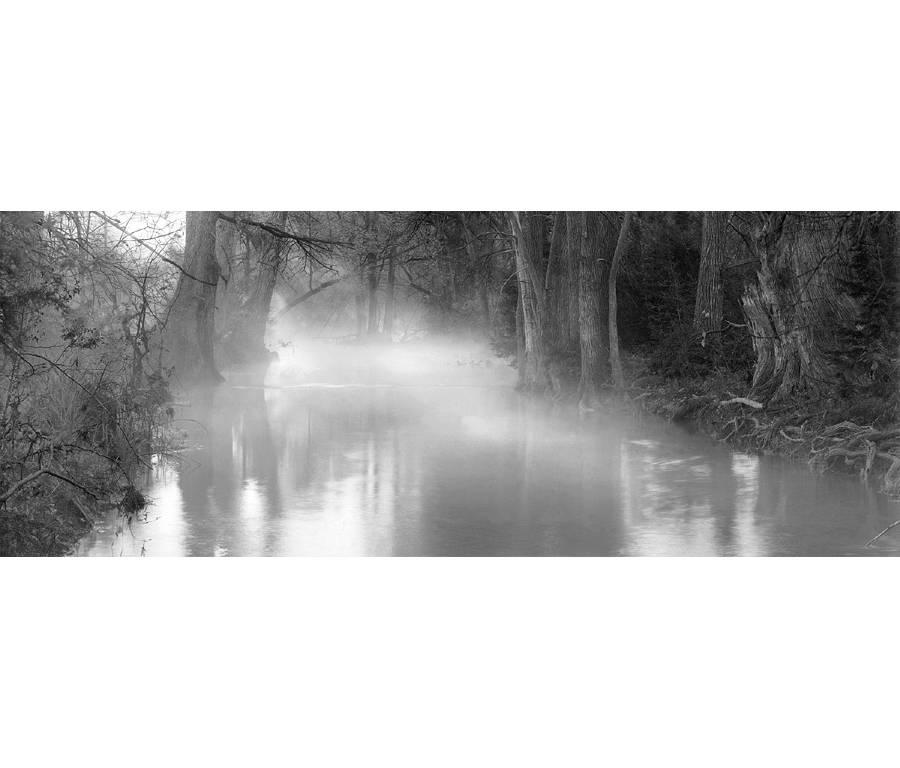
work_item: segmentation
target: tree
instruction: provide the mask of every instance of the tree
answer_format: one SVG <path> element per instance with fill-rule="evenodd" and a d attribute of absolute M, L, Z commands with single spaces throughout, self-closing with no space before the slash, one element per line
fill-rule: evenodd
<path fill-rule="evenodd" d="M 609 274 L 609 334 L 610 364 L 613 382 L 616 388 L 620 390 L 624 389 L 625 383 L 620 357 L 617 315 L 618 308 L 617 301 L 617 279 L 621 263 L 625 253 L 631 233 L 632 219 L 632 212 L 627 212 L 623 217 Z"/>
<path fill-rule="evenodd" d="M 549 252 L 544 285 L 548 308 L 548 335 L 559 352 L 568 349 L 571 345 L 573 337 L 573 330 L 577 333 L 577 326 L 573 329 L 570 308 L 573 303 L 569 300 L 571 289 L 576 285 L 572 279 L 570 261 L 568 257 L 567 228 L 567 213 L 559 211 L 553 213 Z"/>
<path fill-rule="evenodd" d="M 184 262 L 175 293 L 170 305 L 162 338 L 163 356 L 177 381 L 184 386 L 194 383 L 214 383 L 224 380 L 216 366 L 214 354 L 215 322 L 214 318 L 216 297 L 220 273 L 216 255 L 216 223 L 219 215 L 213 211 L 189 211 L 186 215 L 186 236 Z"/>
<path fill-rule="evenodd" d="M 163 381 L 143 369 L 148 336 L 171 289 L 170 273 L 162 268 L 164 243 L 180 226 L 159 226 L 165 215 L 126 214 L 142 235 L 134 236 L 112 216 L 97 212 L 53 211 L 0 213 L 0 435 L 0 554 L 67 552 L 81 526 L 72 524 L 68 509 L 89 528 L 89 515 L 82 510 L 99 500 L 121 501 L 124 490 L 131 502 L 141 498 L 134 487 L 137 468 L 161 448 L 158 426 L 166 419 L 163 405 L 169 396 Z"/>
<path fill-rule="evenodd" d="M 248 251 L 247 257 L 252 266 L 251 276 L 244 288 L 246 294 L 238 299 L 237 319 L 233 322 L 234 336 L 231 343 L 232 360 L 236 354 L 240 363 L 266 362 L 272 357 L 265 345 L 265 336 L 274 290 L 283 270 L 289 242 L 253 225 L 244 227 Z M 287 212 L 273 212 L 266 217 L 268 223 L 277 225 L 283 230 L 287 220 Z"/>
<path fill-rule="evenodd" d="M 396 278 L 396 260 L 395 249 L 391 248 L 388 252 L 387 258 L 388 266 L 388 273 L 385 291 L 384 314 L 382 326 L 382 333 L 385 339 L 390 342 L 393 337 L 395 288 Z"/>
<path fill-rule="evenodd" d="M 575 256 L 578 266 L 578 294 L 580 354 L 581 370 L 579 384 L 580 405 L 586 409 L 594 409 L 598 404 L 600 387 L 609 379 L 608 318 L 608 270 L 618 231 L 618 222 L 613 214 L 597 212 L 569 212 L 567 222 L 569 248 Z"/>
<path fill-rule="evenodd" d="M 367 291 L 367 303 L 368 307 L 367 324 L 367 335 L 372 338 L 378 334 L 378 301 L 377 297 L 378 281 L 378 265 L 376 253 L 370 252 L 365 255 L 365 268 Z"/>
<path fill-rule="evenodd" d="M 720 335 L 723 313 L 723 297 L 722 270 L 725 258 L 729 213 L 721 211 L 703 212 L 700 264 L 697 286 L 694 316 L 694 327 L 697 333 L 701 335 L 701 346 L 716 349 L 720 347 Z"/>
<path fill-rule="evenodd" d="M 524 348 L 524 359 L 519 361 L 522 386 L 528 391 L 543 392 L 549 383 L 546 367 L 544 332 L 545 314 L 545 299 L 543 287 L 543 259 L 544 223 L 542 214 L 534 212 L 510 212 L 509 218 L 515 241 L 516 270 L 521 300 L 521 317 Z"/>
<path fill-rule="evenodd" d="M 746 241 L 758 264 L 757 281 L 748 286 L 742 299 L 743 308 L 752 337 L 756 358 L 750 397 L 767 403 L 826 396 L 833 391 L 835 380 L 827 351 L 835 346 L 839 328 L 852 322 L 855 315 L 855 304 L 840 288 L 840 282 L 846 273 L 848 249 L 846 239 L 849 235 L 845 225 L 851 220 L 847 214 L 761 212 L 751 214 Z"/>

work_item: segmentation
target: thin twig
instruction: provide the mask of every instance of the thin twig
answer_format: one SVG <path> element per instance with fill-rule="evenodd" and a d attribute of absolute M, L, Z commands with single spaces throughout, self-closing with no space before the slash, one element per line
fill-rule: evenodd
<path fill-rule="evenodd" d="M 152 246 L 148 244 L 146 240 L 140 238 L 129 232 L 114 219 L 105 215 L 98 211 L 93 211 L 93 213 L 120 231 L 140 244 L 163 261 L 175 267 L 185 276 L 195 281 L 209 286 L 216 287 L 217 283 L 207 281 L 189 273 L 180 265 L 174 261 L 168 258 Z"/>

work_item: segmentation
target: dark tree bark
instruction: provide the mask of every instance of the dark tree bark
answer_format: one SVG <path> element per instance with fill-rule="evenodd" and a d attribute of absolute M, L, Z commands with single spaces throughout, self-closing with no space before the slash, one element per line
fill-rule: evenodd
<path fill-rule="evenodd" d="M 565 349 L 569 343 L 568 314 L 569 292 L 566 257 L 567 243 L 566 212 L 554 212 L 549 253 L 544 283 L 544 288 L 548 303 L 547 334 L 548 340 L 555 349 Z"/>
<path fill-rule="evenodd" d="M 756 283 L 748 287 L 742 299 L 743 308 L 753 340 L 756 360 L 750 397 L 765 402 L 776 402 L 799 398 L 824 397 L 831 393 L 835 381 L 826 350 L 835 347 L 838 328 L 853 321 L 856 309 L 851 299 L 838 290 L 839 282 L 846 270 L 846 252 L 839 240 L 841 215 L 777 213 L 755 214 L 747 242 L 760 263 Z"/>
<path fill-rule="evenodd" d="M 614 252 L 619 227 L 617 218 L 614 214 L 597 212 L 574 212 L 569 214 L 568 225 L 570 247 L 577 256 L 578 276 L 579 333 L 581 360 L 581 373 L 579 385 L 580 405 L 586 409 L 594 409 L 598 404 L 600 387 L 609 380 L 608 317 L 608 277 L 610 261 Z"/>
<path fill-rule="evenodd" d="M 891 325 L 896 329 L 900 329 L 900 212 L 894 212 L 892 216 L 893 230 L 893 258 L 895 302 L 894 311 L 894 323 Z M 898 360 L 900 360 L 900 350 L 894 350 Z M 898 370 L 896 375 L 900 376 L 900 370 Z"/>
<path fill-rule="evenodd" d="M 572 239 L 568 234 L 568 214 L 566 214 L 566 242 L 562 252 L 564 263 L 562 286 L 564 301 L 561 302 L 559 326 L 561 330 L 561 342 L 567 350 L 578 353 L 580 342 L 580 313 L 578 297 L 580 245 L 574 251 Z"/>
<path fill-rule="evenodd" d="M 624 389 L 625 381 L 621 363 L 618 334 L 617 313 L 617 281 L 618 273 L 630 239 L 632 222 L 632 212 L 627 212 L 624 216 L 620 229 L 609 275 L 609 303 L 608 312 L 610 363 L 613 383 L 618 390 Z"/>
<path fill-rule="evenodd" d="M 216 257 L 216 232 L 217 212 L 211 211 L 193 212 L 186 213 L 186 242 L 184 264 L 168 314 L 162 339 L 163 357 L 166 367 L 173 369 L 174 378 L 182 385 L 223 381 L 214 361 L 214 318 L 219 269 Z"/>
<path fill-rule="evenodd" d="M 729 212 L 715 211 L 703 213 L 700 266 L 699 270 L 694 317 L 694 327 L 697 333 L 701 335 L 701 345 L 715 349 L 719 348 L 723 311 L 723 291 L 721 275 L 725 257 Z"/>

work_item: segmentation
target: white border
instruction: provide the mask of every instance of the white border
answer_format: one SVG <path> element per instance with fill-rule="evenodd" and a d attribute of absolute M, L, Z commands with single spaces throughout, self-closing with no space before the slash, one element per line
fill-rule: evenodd
<path fill-rule="evenodd" d="M 436 559 L 169 560 L 0 562 L 4 624 L 0 715 L 6 764 L 20 766 L 216 765 L 541 766 L 832 766 L 893 764 L 896 623 L 893 561 L 654 559 L 636 560 Z"/>
<path fill-rule="evenodd" d="M 615 209 L 900 209 L 896 129 L 896 18 L 872 2 L 640 3 L 453 2 L 207 3 L 158 0 L 151 4 L 49 2 L 4 8 L 0 45 L 0 208 L 223 209 Z M 891 763 L 896 636 L 894 562 L 853 560 L 492 560 L 0 561 L 0 730 L 5 765 L 187 765 L 610 766 L 874 766 Z"/>

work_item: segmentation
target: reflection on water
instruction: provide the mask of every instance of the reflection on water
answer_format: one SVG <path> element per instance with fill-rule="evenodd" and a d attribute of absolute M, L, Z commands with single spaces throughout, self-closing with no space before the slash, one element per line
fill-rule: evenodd
<path fill-rule="evenodd" d="M 743 555 L 894 554 L 900 547 L 885 537 L 867 551 L 864 542 L 899 516 L 899 506 L 850 477 L 815 475 L 799 464 L 741 454 L 655 419 L 595 416 L 585 420 L 520 396 L 511 389 L 515 374 L 500 364 L 486 365 L 487 354 L 462 356 L 430 348 L 393 350 L 375 360 L 360 350 L 329 348 L 324 355 L 309 350 L 269 371 L 266 388 L 235 377 L 230 386 L 195 394 L 179 415 L 192 440 L 177 464 L 162 462 L 154 468 L 146 493 L 154 500 L 146 521 L 128 527 L 114 521 L 82 544 L 82 554 L 213 555 Z"/>

